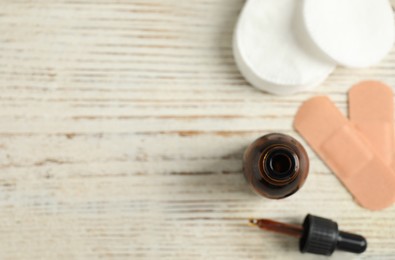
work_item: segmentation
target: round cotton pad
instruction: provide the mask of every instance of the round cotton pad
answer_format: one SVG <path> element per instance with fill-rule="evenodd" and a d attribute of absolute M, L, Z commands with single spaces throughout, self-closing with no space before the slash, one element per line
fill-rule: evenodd
<path fill-rule="evenodd" d="M 334 68 L 334 63 L 317 55 L 306 46 L 297 40 L 296 33 L 296 16 L 298 0 L 249 0 L 246 4 L 240 16 L 234 36 L 234 54 L 236 62 L 243 76 L 253 85 L 258 88 L 274 94 L 290 94 L 310 88 L 315 86 L 322 82 L 331 73 Z"/>
<path fill-rule="evenodd" d="M 303 22 L 307 32 L 315 44 L 328 56 L 339 64 L 349 67 L 353 67 L 357 68 L 370 66 L 378 62 L 385 57 L 392 47 L 394 42 L 394 19 L 392 9 L 388 0 L 304 0 L 302 10 Z"/>

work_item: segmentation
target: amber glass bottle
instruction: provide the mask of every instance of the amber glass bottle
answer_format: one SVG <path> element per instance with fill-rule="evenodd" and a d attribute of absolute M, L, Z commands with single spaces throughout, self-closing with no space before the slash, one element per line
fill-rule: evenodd
<path fill-rule="evenodd" d="M 248 182 L 255 192 L 265 197 L 273 199 L 280 199 L 291 195 L 297 191 L 303 184 L 308 174 L 309 166 L 309 162 L 307 154 L 302 145 L 292 137 L 283 134 L 273 133 L 261 137 L 256 140 L 249 146 L 245 152 L 243 162 L 244 174 Z"/>

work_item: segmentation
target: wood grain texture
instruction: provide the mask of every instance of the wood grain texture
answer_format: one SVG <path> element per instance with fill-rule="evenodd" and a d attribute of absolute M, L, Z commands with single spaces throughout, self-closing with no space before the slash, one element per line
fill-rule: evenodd
<path fill-rule="evenodd" d="M 332 259 L 395 259 L 395 207 L 379 212 L 371 212 L 359 207 L 335 177 L 310 149 L 311 173 L 303 189 L 288 199 L 276 201 L 259 198 L 250 191 L 242 176 L 241 159 L 244 148 L 258 136 L 271 132 L 282 132 L 300 138 L 292 129 L 292 119 L 301 102 L 311 96 L 319 94 L 329 95 L 346 113 L 346 92 L 353 83 L 363 79 L 379 79 L 395 87 L 395 50 L 375 68 L 355 70 L 338 68 L 326 82 L 312 92 L 284 97 L 277 97 L 261 93 L 248 85 L 235 67 L 231 48 L 232 30 L 244 2 L 240 0 L 161 0 L 0 0 L 0 259 L 300 259 L 318 259 L 310 255 L 300 255 L 297 250 L 297 240 L 247 227 L 247 217 L 266 217 L 297 223 L 308 213 L 336 219 L 342 228 L 366 235 L 369 241 L 369 250 L 360 256 L 337 252 Z"/>

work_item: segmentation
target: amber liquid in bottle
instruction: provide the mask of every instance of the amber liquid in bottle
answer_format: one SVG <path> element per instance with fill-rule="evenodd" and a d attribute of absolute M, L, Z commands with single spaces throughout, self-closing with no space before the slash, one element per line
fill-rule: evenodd
<path fill-rule="evenodd" d="M 244 174 L 248 182 L 256 193 L 268 198 L 275 199 L 280 199 L 291 195 L 302 187 L 308 174 L 309 166 L 309 162 L 307 154 L 302 145 L 296 140 L 288 135 L 273 133 L 261 137 L 256 140 L 246 149 L 243 162 Z"/>

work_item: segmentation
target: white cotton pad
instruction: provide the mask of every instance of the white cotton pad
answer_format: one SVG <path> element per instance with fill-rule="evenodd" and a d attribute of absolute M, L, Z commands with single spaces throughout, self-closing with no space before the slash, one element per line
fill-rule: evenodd
<path fill-rule="evenodd" d="M 248 0 L 239 18 L 234 37 L 233 47 L 235 59 L 238 67 L 245 78 L 254 86 L 260 89 L 274 94 L 285 95 L 309 89 L 318 85 L 334 70 L 335 63 L 319 55 L 309 48 L 310 46 L 304 42 L 298 41 L 297 25 L 301 24 L 300 17 L 297 15 L 299 0 Z"/>
<path fill-rule="evenodd" d="M 367 67 L 377 63 L 386 56 L 391 49 L 394 43 L 394 19 L 392 9 L 388 0 L 304 0 L 302 10 L 303 22 L 307 32 L 313 42 L 329 57 L 343 66 L 356 68 Z"/>

